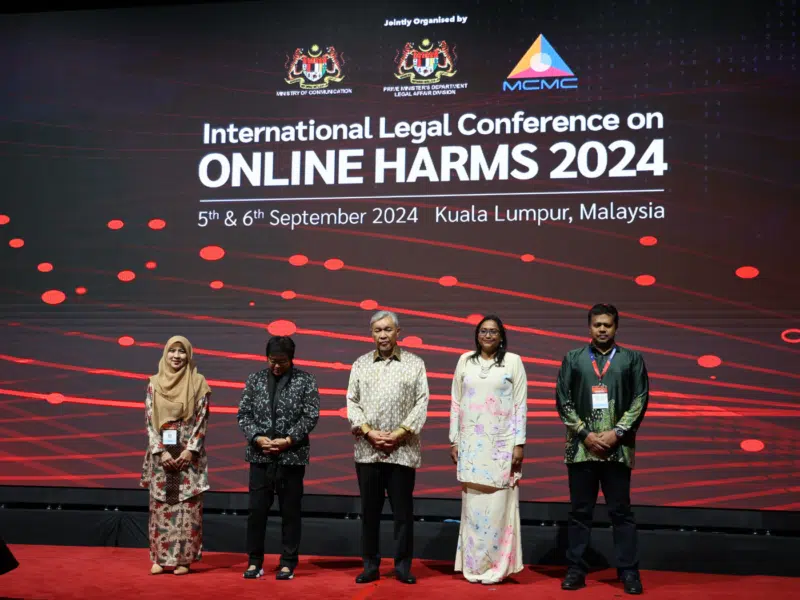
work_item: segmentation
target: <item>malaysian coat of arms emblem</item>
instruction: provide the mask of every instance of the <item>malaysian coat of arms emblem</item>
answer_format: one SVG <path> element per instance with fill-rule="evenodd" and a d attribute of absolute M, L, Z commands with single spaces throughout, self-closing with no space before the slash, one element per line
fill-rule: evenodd
<path fill-rule="evenodd" d="M 451 77 L 456 74 L 455 65 L 455 53 L 449 47 L 446 41 L 440 41 L 435 45 L 428 39 L 424 39 L 416 48 L 413 43 L 407 43 L 395 61 L 398 66 L 395 76 L 399 79 L 408 79 L 413 84 L 427 84 L 438 83 L 442 77 Z"/>
<path fill-rule="evenodd" d="M 324 52 L 320 46 L 314 44 L 309 49 L 297 48 L 292 57 L 288 59 L 286 65 L 288 72 L 286 82 L 290 84 L 298 83 L 302 89 L 315 89 L 326 88 L 332 82 L 341 82 L 344 78 L 341 67 L 344 62 L 333 46 L 327 47 Z"/>

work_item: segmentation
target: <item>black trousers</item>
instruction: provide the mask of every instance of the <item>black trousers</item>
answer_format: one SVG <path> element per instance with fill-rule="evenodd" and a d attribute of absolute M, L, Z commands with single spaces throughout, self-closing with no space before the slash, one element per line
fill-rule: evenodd
<path fill-rule="evenodd" d="M 247 527 L 247 550 L 250 564 L 261 568 L 263 563 L 268 512 L 277 493 L 282 523 L 282 552 L 280 560 L 280 567 L 287 567 L 294 570 L 298 562 L 298 552 L 301 536 L 301 502 L 303 494 L 303 480 L 306 466 L 284 466 L 273 463 L 251 463 L 249 475 L 249 511 Z"/>
<path fill-rule="evenodd" d="M 600 485 L 604 494 L 612 527 L 617 566 L 619 572 L 633 571 L 638 572 L 638 539 L 636 526 L 630 502 L 631 469 L 624 464 L 607 462 L 583 462 L 568 465 L 571 510 L 569 522 L 567 560 L 570 568 L 587 574 L 589 567 L 583 557 L 589 545 L 594 511 Z"/>
<path fill-rule="evenodd" d="M 395 546 L 394 557 L 395 569 L 406 576 L 410 571 L 413 552 L 413 527 L 414 523 L 413 498 L 416 470 L 405 466 L 381 463 L 355 463 L 360 492 L 362 513 L 362 552 L 365 570 L 378 569 L 380 563 L 379 546 L 379 539 L 381 515 L 386 495 L 388 496 L 394 519 L 394 538 Z"/>

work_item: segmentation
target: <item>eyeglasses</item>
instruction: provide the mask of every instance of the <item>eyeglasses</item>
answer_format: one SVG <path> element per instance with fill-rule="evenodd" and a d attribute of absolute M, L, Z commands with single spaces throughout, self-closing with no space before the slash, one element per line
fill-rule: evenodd
<path fill-rule="evenodd" d="M 287 366 L 289 365 L 291 361 L 289 359 L 285 359 L 277 360 L 270 357 L 267 357 L 268 362 L 273 365 L 280 366 Z"/>
<path fill-rule="evenodd" d="M 483 328 L 479 330 L 479 335 L 483 336 L 484 337 L 494 337 L 499 335 L 500 334 L 499 330 L 495 329 L 483 329 Z"/>

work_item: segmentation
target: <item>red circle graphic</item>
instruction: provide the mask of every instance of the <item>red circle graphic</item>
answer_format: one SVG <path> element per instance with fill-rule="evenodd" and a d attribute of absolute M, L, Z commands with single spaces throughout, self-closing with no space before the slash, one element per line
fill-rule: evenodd
<path fill-rule="evenodd" d="M 439 284 L 445 287 L 451 287 L 457 285 L 458 281 L 457 277 L 451 276 L 444 276 L 439 279 Z"/>
<path fill-rule="evenodd" d="M 698 358 L 697 361 L 698 365 L 705 368 L 714 368 L 718 367 L 722 364 L 722 360 L 718 356 L 712 355 L 705 355 Z"/>
<path fill-rule="evenodd" d="M 41 297 L 43 302 L 47 304 L 54 305 L 60 304 L 64 302 L 66 298 L 66 296 L 62 291 L 58 290 L 50 290 L 43 293 Z"/>
<path fill-rule="evenodd" d="M 739 278 L 746 279 L 751 279 L 755 278 L 759 275 L 759 271 L 757 268 L 750 266 L 742 266 L 737 269 L 735 273 Z"/>
<path fill-rule="evenodd" d="M 639 241 L 641 245 L 647 247 L 654 246 L 658 243 L 658 239 L 653 236 L 642 236 Z"/>
<path fill-rule="evenodd" d="M 296 324 L 294 322 L 286 320 L 277 320 L 270 323 L 267 328 L 269 333 L 274 336 L 292 336 L 297 330 Z"/>
<path fill-rule="evenodd" d="M 750 452 L 760 452 L 765 448 L 765 444 L 761 440 L 753 439 L 749 439 L 741 441 L 740 445 L 743 451 Z"/>
<path fill-rule="evenodd" d="M 342 269 L 345 263 L 340 259 L 332 258 L 325 261 L 324 266 L 326 269 L 334 271 Z"/>
<path fill-rule="evenodd" d="M 294 266 L 302 266 L 306 265 L 309 261 L 308 257 L 302 254 L 298 254 L 290 257 L 289 259 L 289 263 Z"/>
<path fill-rule="evenodd" d="M 211 245 L 213 246 L 207 246 L 201 249 L 199 253 L 200 257 L 208 261 L 214 261 L 222 259 L 225 255 L 225 250 L 221 247 Z"/>

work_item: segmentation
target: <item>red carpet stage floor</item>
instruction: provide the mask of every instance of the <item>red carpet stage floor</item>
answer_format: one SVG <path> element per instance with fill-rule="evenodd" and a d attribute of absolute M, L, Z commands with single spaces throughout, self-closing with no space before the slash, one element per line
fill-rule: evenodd
<path fill-rule="evenodd" d="M 538 600 L 561 598 L 600 600 L 625 597 L 613 570 L 592 573 L 585 589 L 577 592 L 560 591 L 561 569 L 546 567 L 527 568 L 510 581 L 499 586 L 469 584 L 452 571 L 452 563 L 436 561 L 417 561 L 414 571 L 418 578 L 417 586 L 407 586 L 387 577 L 376 583 L 359 586 L 352 581 L 360 570 L 360 561 L 352 558 L 303 557 L 293 581 L 277 582 L 270 571 L 261 580 L 243 580 L 241 573 L 247 564 L 243 554 L 208 553 L 191 574 L 181 577 L 168 574 L 153 576 L 149 574 L 148 551 L 141 549 L 12 545 L 12 550 L 20 563 L 19 569 L 0 577 L 0 598 L 33 600 L 113 598 L 117 600 L 162 600 L 166 598 L 248 598 L 267 597 L 271 599 L 332 598 L 359 600 L 394 600 L 412 595 L 417 599 L 446 599 L 498 598 L 507 593 Z M 775 597 L 800 598 L 800 579 L 762 576 L 735 576 L 646 571 L 642 573 L 646 597 L 655 600 L 753 599 Z M 391 562 L 384 559 L 382 574 L 391 571 Z M 277 564 L 277 557 L 270 557 L 264 568 Z"/>

